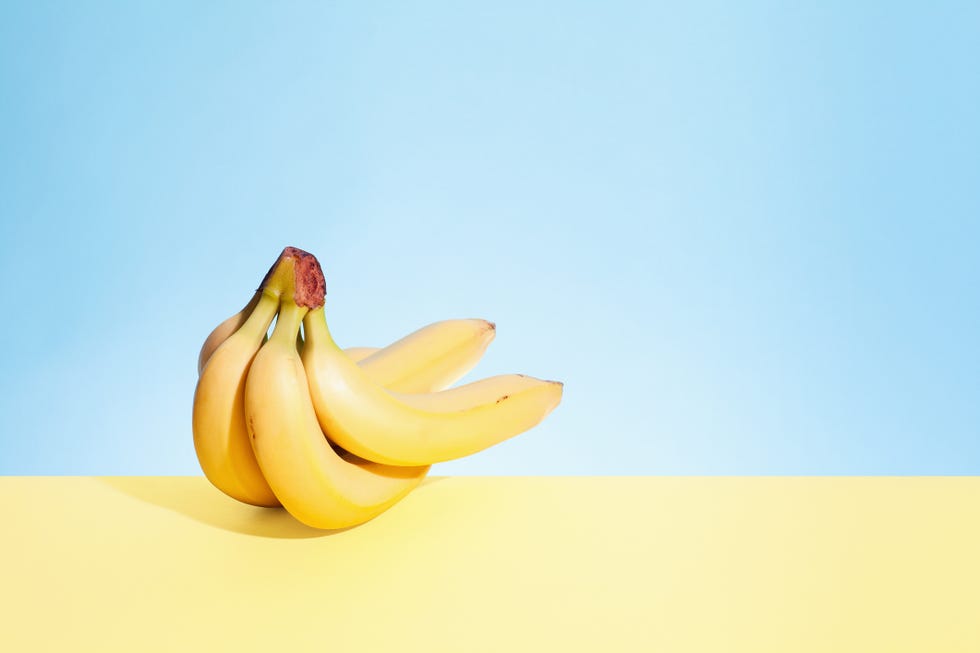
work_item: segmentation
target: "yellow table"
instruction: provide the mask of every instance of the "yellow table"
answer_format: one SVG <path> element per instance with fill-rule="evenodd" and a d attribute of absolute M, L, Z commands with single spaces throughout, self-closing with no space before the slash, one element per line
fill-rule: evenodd
<path fill-rule="evenodd" d="M 304 528 L 284 512 L 238 505 L 197 477 L 1 477 L 0 498 L 4 525 L 0 560 L 0 651 L 391 651 L 780 651 L 904 651 L 927 652 L 980 651 L 980 478 L 711 478 L 677 477 L 432 478 L 393 509 L 364 526 L 334 533 Z"/>

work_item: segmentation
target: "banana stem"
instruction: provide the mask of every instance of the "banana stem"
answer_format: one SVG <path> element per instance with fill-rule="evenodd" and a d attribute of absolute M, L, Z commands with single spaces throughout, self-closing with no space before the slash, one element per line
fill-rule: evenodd
<path fill-rule="evenodd" d="M 279 308 L 279 298 L 270 293 L 263 292 L 257 304 L 251 314 L 241 328 L 242 331 L 249 333 L 256 342 L 260 343 L 264 337 L 269 327 Z"/>
<path fill-rule="evenodd" d="M 325 318 L 323 306 L 310 310 L 303 319 L 304 335 L 305 343 L 312 347 L 327 349 L 339 349 L 331 335 Z"/>
<path fill-rule="evenodd" d="M 298 305 L 292 301 L 284 300 L 281 304 L 278 319 L 272 336 L 272 340 L 277 342 L 295 346 L 297 336 L 302 322 L 309 309 Z"/>
<path fill-rule="evenodd" d="M 261 290 L 256 290 L 249 301 L 240 312 L 242 316 L 242 325 L 254 311 L 261 299 L 263 294 Z"/>

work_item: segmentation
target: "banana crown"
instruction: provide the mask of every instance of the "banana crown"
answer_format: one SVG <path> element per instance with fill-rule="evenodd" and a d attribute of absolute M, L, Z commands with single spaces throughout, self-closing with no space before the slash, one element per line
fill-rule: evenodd
<path fill-rule="evenodd" d="M 326 290 L 325 281 L 320 264 L 314 255 L 294 247 L 286 247 L 263 279 L 260 290 L 273 293 L 274 295 L 303 307 L 314 308 L 323 306 Z"/>

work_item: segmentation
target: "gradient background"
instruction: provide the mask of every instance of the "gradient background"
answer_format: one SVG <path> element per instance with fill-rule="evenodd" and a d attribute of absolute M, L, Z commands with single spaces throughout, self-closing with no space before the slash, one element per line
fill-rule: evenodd
<path fill-rule="evenodd" d="M 449 317 L 484 317 L 498 322 L 498 336 L 475 375 L 520 371 L 567 382 L 564 403 L 540 428 L 469 459 L 437 466 L 439 474 L 980 474 L 980 4 L 939 2 L 920 9 L 886 3 L 814 3 L 787 8 L 780 3 L 479 3 L 347 4 L 7 2 L 0 9 L 0 284 L 7 309 L 0 330 L 0 474 L 199 474 L 189 429 L 197 350 L 212 326 L 240 308 L 283 245 L 315 252 L 326 268 L 330 325 L 342 345 L 382 345 L 426 323 Z"/>

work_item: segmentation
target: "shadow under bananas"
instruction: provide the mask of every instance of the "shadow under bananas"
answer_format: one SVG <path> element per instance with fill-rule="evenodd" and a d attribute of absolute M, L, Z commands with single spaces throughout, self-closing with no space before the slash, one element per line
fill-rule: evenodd
<path fill-rule="evenodd" d="M 237 533 L 262 537 L 290 539 L 322 537 L 341 532 L 315 529 L 302 524 L 281 508 L 261 508 L 240 503 L 220 492 L 203 477 L 99 477 L 99 481 L 130 497 L 176 512 L 206 525 Z"/>
<path fill-rule="evenodd" d="M 351 529 L 322 530 L 309 527 L 298 521 L 282 508 L 264 508 L 246 505 L 228 497 L 215 488 L 203 477 L 132 476 L 113 476 L 109 477 L 97 477 L 98 481 L 129 497 L 176 512 L 203 524 L 228 531 L 253 536 L 284 539 L 297 539 L 326 537 L 344 532 Z M 446 477 L 428 477 L 418 488 L 438 482 Z"/>

